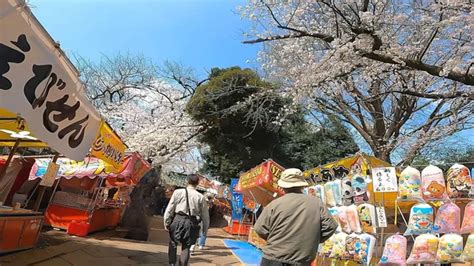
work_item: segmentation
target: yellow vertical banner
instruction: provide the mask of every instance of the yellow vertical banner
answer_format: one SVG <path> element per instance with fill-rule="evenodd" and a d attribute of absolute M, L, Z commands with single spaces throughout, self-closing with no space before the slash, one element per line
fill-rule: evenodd
<path fill-rule="evenodd" d="M 119 137 L 106 122 L 102 121 L 99 134 L 93 145 L 91 154 L 96 157 L 112 165 L 115 171 L 120 170 L 125 154 L 126 146 Z"/>

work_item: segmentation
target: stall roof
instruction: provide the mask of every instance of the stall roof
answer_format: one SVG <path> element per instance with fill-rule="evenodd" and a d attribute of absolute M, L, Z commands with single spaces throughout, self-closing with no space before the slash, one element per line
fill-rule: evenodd
<path fill-rule="evenodd" d="M 8 111 L 6 109 L 0 108 L 0 146 L 5 146 L 9 147 L 14 146 L 15 142 L 19 139 L 21 140 L 19 147 L 32 147 L 43 148 L 48 147 L 48 144 L 41 141 L 32 134 L 29 129 L 25 121 L 21 119 L 15 114 Z"/>
<path fill-rule="evenodd" d="M 98 177 L 107 178 L 112 185 L 117 182 L 124 182 L 128 184 L 137 184 L 146 172 L 151 169 L 151 165 L 142 158 L 137 152 L 126 155 L 122 166 L 118 172 L 114 173 L 112 166 L 104 161 L 94 157 L 88 157 L 83 161 L 79 162 L 64 158 L 59 158 L 57 162 L 60 167 L 56 178 L 63 178 L 70 179 L 75 177 L 78 178 L 88 178 L 92 179 Z M 29 179 L 33 180 L 44 176 L 51 159 L 37 159 L 30 173 Z"/>

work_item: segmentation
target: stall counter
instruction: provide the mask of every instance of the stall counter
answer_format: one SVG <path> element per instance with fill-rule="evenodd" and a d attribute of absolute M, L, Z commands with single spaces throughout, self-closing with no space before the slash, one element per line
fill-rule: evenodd
<path fill-rule="evenodd" d="M 8 207 L 0 206 L 0 255 L 3 254 L 35 247 L 40 233 L 43 221 L 43 216 L 41 213 L 23 209 L 15 209 Z"/>
<path fill-rule="evenodd" d="M 79 236 L 85 236 L 90 233 L 114 227 L 118 225 L 122 211 L 122 208 L 96 208 L 91 214 L 86 210 L 72 207 L 59 205 L 57 204 L 51 203 L 48 208 L 45 214 L 45 224 L 55 228 L 67 230 L 68 234 Z"/>

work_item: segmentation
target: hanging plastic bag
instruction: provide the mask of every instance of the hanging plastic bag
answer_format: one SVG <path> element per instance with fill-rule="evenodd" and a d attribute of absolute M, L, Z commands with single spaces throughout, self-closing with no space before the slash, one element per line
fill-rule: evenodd
<path fill-rule="evenodd" d="M 374 236 L 367 234 L 361 234 L 359 237 L 359 241 L 356 245 L 356 255 L 353 260 L 360 264 L 369 265 L 371 261 L 374 250 L 376 239 Z"/>
<path fill-rule="evenodd" d="M 467 198 L 472 195 L 472 190 L 473 182 L 469 170 L 466 166 L 459 164 L 455 164 L 447 170 L 447 190 L 449 198 Z"/>
<path fill-rule="evenodd" d="M 428 204 L 420 203 L 415 205 L 411 208 L 409 222 L 406 231 L 404 235 L 418 235 L 427 233 L 431 232 L 433 224 L 433 215 L 434 217 L 433 208 Z"/>
<path fill-rule="evenodd" d="M 457 234 L 445 234 L 439 238 L 439 242 L 436 259 L 438 263 L 444 264 L 451 263 L 456 263 L 463 262 L 462 258 L 463 248 L 463 239 L 461 235 Z"/>
<path fill-rule="evenodd" d="M 329 257 L 330 253 L 331 254 L 334 244 L 334 240 L 335 235 L 332 235 L 331 237 L 320 245 L 319 244 L 318 251 L 319 255 L 323 257 Z"/>
<path fill-rule="evenodd" d="M 361 233 L 362 231 L 362 229 L 360 223 L 357 207 L 356 205 L 352 205 L 350 206 L 346 206 L 345 209 L 348 222 L 352 232 Z"/>
<path fill-rule="evenodd" d="M 365 203 L 369 201 L 368 185 L 364 177 L 363 177 L 359 175 L 354 175 L 352 178 L 352 185 L 354 198 L 354 202 L 357 204 Z"/>
<path fill-rule="evenodd" d="M 346 206 L 342 206 L 338 207 L 338 221 L 342 231 L 348 233 L 348 234 L 352 232 L 348 217 L 347 218 Z"/>
<path fill-rule="evenodd" d="M 333 183 L 332 187 L 336 204 L 338 206 L 339 206 L 343 205 L 342 198 L 342 184 L 341 180 L 337 179 L 339 180 L 334 180 Z"/>
<path fill-rule="evenodd" d="M 353 194 L 352 182 L 350 177 L 346 176 L 346 177 L 342 179 L 342 195 L 343 205 L 348 206 L 354 203 Z"/>
<path fill-rule="evenodd" d="M 415 200 L 419 201 L 423 199 L 421 189 L 421 176 L 420 172 L 416 169 L 409 166 L 403 170 L 400 175 L 399 182 L 399 198 L 402 200 Z"/>
<path fill-rule="evenodd" d="M 438 245 L 438 239 L 435 235 L 429 234 L 423 234 L 416 237 L 410 256 L 407 260 L 407 264 L 430 263 L 435 263 Z"/>
<path fill-rule="evenodd" d="M 474 201 L 470 201 L 465 207 L 464 211 L 464 215 L 461 229 L 461 233 L 463 234 L 470 233 L 474 233 Z"/>
<path fill-rule="evenodd" d="M 464 261 L 474 261 L 474 234 L 470 234 L 467 239 L 465 247 L 464 246 L 463 256 L 462 256 Z"/>
<path fill-rule="evenodd" d="M 343 259 L 345 254 L 346 246 L 346 239 L 348 235 L 346 233 L 342 232 L 334 234 L 333 243 L 333 247 L 331 252 L 329 256 L 330 258 Z"/>
<path fill-rule="evenodd" d="M 359 219 L 362 226 L 362 231 L 367 233 L 374 234 L 376 233 L 376 218 L 375 207 L 371 204 L 366 203 L 359 205 L 357 208 Z"/>
<path fill-rule="evenodd" d="M 380 258 L 379 265 L 406 265 L 407 241 L 407 239 L 401 235 L 397 234 L 391 236 L 385 241 L 385 245 L 383 251 L 382 257 Z"/>
<path fill-rule="evenodd" d="M 357 244 L 360 240 L 358 235 L 354 233 L 351 234 L 347 236 L 345 245 L 346 247 L 344 258 L 346 260 L 354 260 L 357 254 L 356 253 L 356 248 Z"/>
<path fill-rule="evenodd" d="M 446 191 L 446 187 L 442 170 L 434 165 L 430 165 L 423 169 L 422 174 L 422 186 L 423 196 L 425 200 L 443 200 L 448 198 Z"/>
<path fill-rule="evenodd" d="M 320 185 L 315 185 L 317 186 L 314 186 L 316 192 L 316 196 L 319 197 L 323 204 L 327 203 L 326 202 L 325 199 L 325 195 L 324 186 Z"/>
<path fill-rule="evenodd" d="M 337 206 L 333 189 L 333 181 L 331 181 L 324 184 L 324 186 L 325 196 L 327 205 L 331 206 L 332 207 Z"/>
<path fill-rule="evenodd" d="M 439 233 L 437 234 L 446 233 L 460 233 L 461 213 L 461 209 L 455 204 L 451 202 L 444 204 L 438 209 L 433 227 L 433 233 Z"/>
<path fill-rule="evenodd" d="M 330 207 L 329 209 L 328 207 L 328 212 L 334 219 L 338 224 L 340 228 L 338 213 L 339 213 L 339 207 Z"/>

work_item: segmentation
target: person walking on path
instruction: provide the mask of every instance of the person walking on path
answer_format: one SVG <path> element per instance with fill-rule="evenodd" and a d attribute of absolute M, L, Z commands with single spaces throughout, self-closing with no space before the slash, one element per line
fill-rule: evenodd
<path fill-rule="evenodd" d="M 303 190 L 308 184 L 305 180 L 302 172 L 298 169 L 293 168 L 284 170 L 277 184 L 284 190 L 285 195 L 270 202 L 263 210 L 254 227 L 255 232 L 268 242 L 263 248 L 263 257 L 260 265 L 269 266 L 279 266 L 294 265 L 309 266 L 314 260 L 316 256 L 319 244 L 327 240 L 333 235 L 337 228 L 337 223 L 329 214 L 326 208 L 318 197 L 314 197 L 303 194 Z"/>
<path fill-rule="evenodd" d="M 177 261 L 177 246 L 181 243 L 182 247 L 179 261 L 179 265 L 184 266 L 189 265 L 190 251 L 190 247 L 196 242 L 199 235 L 200 226 L 199 224 L 201 221 L 206 229 L 209 225 L 209 216 L 207 204 L 203 195 L 196 191 L 196 188 L 199 182 L 199 177 L 194 175 L 193 175 L 188 178 L 188 186 L 184 189 L 179 189 L 175 190 L 166 209 L 164 216 L 164 221 L 165 229 L 169 231 L 170 238 L 168 254 L 169 262 L 170 265 L 176 265 Z"/>
<path fill-rule="evenodd" d="M 196 245 L 191 246 L 191 252 L 194 252 L 195 248 L 195 246 L 197 245 L 200 251 L 204 249 L 207 237 L 207 234 L 209 227 L 210 226 L 206 227 L 205 226 L 203 222 L 201 222 L 200 227 L 199 239 L 198 239 Z M 212 206 L 212 194 L 208 193 L 204 193 L 204 198 L 206 202 L 207 207 L 207 211 L 209 214 L 210 217 L 210 210 Z"/>

